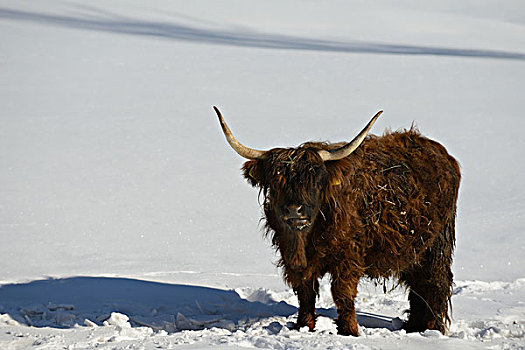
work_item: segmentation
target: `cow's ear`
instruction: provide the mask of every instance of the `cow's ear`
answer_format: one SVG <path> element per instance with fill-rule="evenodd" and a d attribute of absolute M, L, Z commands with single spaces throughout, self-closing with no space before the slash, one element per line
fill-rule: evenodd
<path fill-rule="evenodd" d="M 260 186 L 262 177 L 260 174 L 260 169 L 261 167 L 258 160 L 252 160 L 245 162 L 242 168 L 243 174 L 244 176 L 251 185 L 255 187 L 256 186 Z"/>

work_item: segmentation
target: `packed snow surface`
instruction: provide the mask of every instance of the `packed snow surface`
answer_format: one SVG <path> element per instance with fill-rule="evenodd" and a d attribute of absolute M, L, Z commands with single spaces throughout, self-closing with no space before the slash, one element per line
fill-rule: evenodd
<path fill-rule="evenodd" d="M 518 0 L 412 1 L 302 0 L 260 1 L 232 0 L 156 1 L 26 1 L 2 0 L 0 10 L 0 349 L 250 348 L 415 349 L 427 348 L 514 349 L 525 348 L 525 157 L 523 100 L 525 88 L 525 2 Z M 225 142 L 211 105 L 218 105 L 239 140 L 257 149 L 297 145 L 308 140 L 348 141 L 380 108 L 384 111 L 371 133 L 417 125 L 422 133 L 443 143 L 460 162 L 463 175 L 459 199 L 452 324 L 446 337 L 433 331 L 409 334 L 399 329 L 408 307 L 405 291 L 388 280 L 386 286 L 365 279 L 360 285 L 357 303 L 360 337 L 337 336 L 333 320 L 337 314 L 330 296 L 329 278 L 322 279 L 317 308 L 319 318 L 315 332 L 291 329 L 297 315 L 297 299 L 283 282 L 275 265 L 276 256 L 260 233 L 258 194 L 243 181 L 239 171 L 242 161 Z"/>

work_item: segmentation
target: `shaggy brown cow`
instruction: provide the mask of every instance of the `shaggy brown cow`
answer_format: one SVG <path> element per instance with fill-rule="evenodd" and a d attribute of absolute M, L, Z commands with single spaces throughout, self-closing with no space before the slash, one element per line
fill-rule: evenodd
<path fill-rule="evenodd" d="M 337 327 L 340 334 L 358 336 L 354 302 L 360 277 L 367 276 L 374 279 L 395 277 L 409 289 L 410 314 L 403 327 L 408 331 L 438 330 L 444 333 L 449 323 L 448 308 L 452 293 L 453 275 L 451 271 L 452 256 L 455 245 L 455 217 L 460 175 L 458 163 L 441 144 L 424 137 L 414 128 L 400 132 L 388 132 L 381 136 L 366 135 L 382 111 L 378 113 L 351 143 L 339 144 L 308 142 L 296 148 L 276 148 L 266 151 L 255 150 L 244 146 L 237 141 L 225 123 L 219 110 L 214 107 L 227 140 L 233 149 L 241 156 L 249 159 L 242 168 L 244 176 L 252 186 L 259 187 L 264 196 L 264 207 L 267 234 L 271 236 L 273 245 L 280 253 L 279 265 L 283 268 L 285 281 L 293 288 L 299 299 L 298 327 L 308 326 L 311 331 L 315 326 L 315 302 L 319 284 L 317 280 L 327 273 L 331 275 L 333 299 L 338 311 Z"/>

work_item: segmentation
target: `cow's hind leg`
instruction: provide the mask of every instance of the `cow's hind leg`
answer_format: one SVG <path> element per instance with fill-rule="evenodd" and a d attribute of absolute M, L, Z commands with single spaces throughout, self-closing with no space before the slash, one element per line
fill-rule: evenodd
<path fill-rule="evenodd" d="M 453 275 L 451 270 L 452 256 L 454 245 L 453 225 L 452 228 L 448 227 L 447 230 L 452 229 L 452 232 L 448 231 L 442 236 L 438 237 L 433 245 L 425 254 L 422 262 L 411 270 L 402 274 L 401 279 L 409 288 L 409 295 L 410 311 L 408 320 L 405 324 L 404 327 L 407 332 L 419 332 L 429 329 L 438 330 L 444 334 L 447 326 L 450 322 L 448 311 L 453 289 Z"/>
<path fill-rule="evenodd" d="M 299 285 L 293 288 L 298 297 L 299 303 L 299 309 L 298 318 L 296 326 L 297 329 L 308 325 L 309 330 L 313 331 L 315 327 L 316 316 L 315 315 L 315 305 L 316 297 L 318 293 L 319 283 L 316 279 L 311 281 L 304 281 Z"/>

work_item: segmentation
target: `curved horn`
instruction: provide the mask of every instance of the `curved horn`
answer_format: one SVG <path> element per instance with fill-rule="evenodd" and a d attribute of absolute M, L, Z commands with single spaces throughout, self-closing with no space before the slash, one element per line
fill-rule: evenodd
<path fill-rule="evenodd" d="M 248 159 L 259 159 L 264 155 L 265 151 L 257 150 L 249 148 L 241 144 L 233 135 L 231 131 L 225 122 L 219 109 L 215 105 L 213 107 L 219 119 L 220 124 L 227 141 L 232 148 L 241 156 Z"/>
<path fill-rule="evenodd" d="M 362 143 L 377 119 L 384 111 L 379 111 L 370 121 L 365 127 L 352 141 L 341 147 L 333 150 L 319 150 L 318 153 L 321 157 L 323 161 L 332 161 L 339 160 L 346 157 L 356 150 Z"/>

